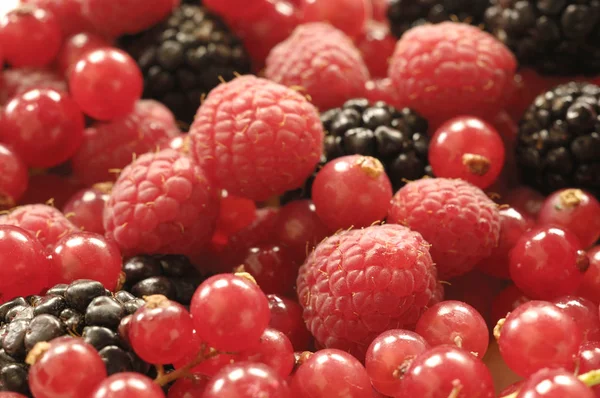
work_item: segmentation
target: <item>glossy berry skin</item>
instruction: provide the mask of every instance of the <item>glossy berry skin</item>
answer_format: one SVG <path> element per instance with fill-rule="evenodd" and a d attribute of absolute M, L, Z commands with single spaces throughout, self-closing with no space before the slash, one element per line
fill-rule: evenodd
<path fill-rule="evenodd" d="M 69 216 L 69 220 L 75 225 L 84 231 L 102 234 L 105 232 L 102 221 L 102 213 L 109 197 L 109 192 L 101 186 L 96 187 L 85 188 L 79 191 L 69 199 L 63 208 L 63 213 Z"/>
<path fill-rule="evenodd" d="M 533 229 L 521 236 L 511 251 L 509 269 L 511 277 L 516 286 L 528 296 L 535 299 L 552 299 L 560 296 L 574 293 L 582 282 L 584 273 L 589 266 L 589 262 L 576 237 L 569 232 L 559 228 L 550 226 L 541 226 Z"/>
<path fill-rule="evenodd" d="M 560 369 L 542 369 L 529 377 L 522 386 L 516 398 L 563 398 L 567 397 L 588 398 L 595 398 L 596 396 L 593 391 L 570 372 Z"/>
<path fill-rule="evenodd" d="M 583 341 L 600 341 L 600 319 L 598 311 L 598 306 L 589 300 L 582 297 L 572 296 L 563 296 L 552 301 L 554 305 L 560 308 L 572 317 L 579 326 L 583 333 Z"/>
<path fill-rule="evenodd" d="M 391 183 L 380 161 L 372 157 L 357 155 L 339 157 L 327 163 L 317 174 L 312 187 L 312 198 L 315 205 L 317 215 L 329 229 L 335 231 L 341 229 L 366 227 L 385 218 L 389 204 L 393 194 Z"/>
<path fill-rule="evenodd" d="M 498 342 L 501 355 L 508 366 L 516 373 L 522 377 L 526 377 L 545 367 L 562 368 L 573 370 L 578 349 L 583 339 L 582 330 L 572 317 L 552 303 L 543 301 L 530 301 L 521 305 L 507 316 L 500 330 L 500 335 Z"/>
<path fill-rule="evenodd" d="M 267 327 L 263 333 L 257 346 L 245 351 L 240 352 L 236 357 L 236 362 L 250 362 L 261 363 L 266 365 L 283 379 L 287 378 L 292 372 L 295 363 L 294 354 L 294 349 L 290 341 L 285 334 L 278 330 Z"/>
<path fill-rule="evenodd" d="M 57 73 L 51 70 L 35 68 L 24 68 L 20 69 L 8 69 L 3 71 L 2 78 L 2 84 L 0 84 L 0 103 L 4 105 L 15 96 L 22 94 L 33 89 L 49 88 L 61 92 L 68 92 L 68 88 L 66 83 L 62 77 Z"/>
<path fill-rule="evenodd" d="M 370 378 L 374 388 L 379 392 L 388 396 L 401 396 L 402 390 L 402 380 L 400 376 L 408 369 L 413 359 L 430 348 L 428 343 L 421 336 L 414 332 L 400 329 L 394 329 L 382 333 L 372 342 L 367 351 L 365 363 L 366 370 Z"/>
<path fill-rule="evenodd" d="M 589 341 L 582 344 L 579 349 L 578 359 L 579 369 L 579 374 L 587 373 L 587 372 L 600 369 L 600 341 Z M 591 389 L 596 393 L 596 397 L 600 394 L 600 386 L 596 386 Z"/>
<path fill-rule="evenodd" d="M 492 302 L 491 311 L 492 318 L 491 319 L 493 327 L 501 319 L 506 317 L 511 312 L 517 308 L 522 304 L 531 300 L 528 297 L 514 285 L 511 284 L 505 288 L 495 296 Z"/>
<path fill-rule="evenodd" d="M 494 398 L 494 387 L 490 372 L 481 360 L 467 351 L 453 346 L 443 345 L 428 350 L 418 356 L 412 361 L 411 365 L 404 375 L 402 384 L 404 397 L 413 397 L 446 398 L 450 396 L 454 389 L 458 389 L 457 398 Z"/>
<path fill-rule="evenodd" d="M 0 20 L 0 43 L 5 60 L 15 68 L 30 67 L 42 67 L 52 63 L 60 48 L 62 40 L 61 26 L 55 16 L 46 10 L 30 6 L 21 6 L 5 14 Z"/>
<path fill-rule="evenodd" d="M 547 197 L 543 204 L 538 217 L 538 223 L 544 225 L 556 225 L 566 229 L 576 235 L 583 247 L 586 248 L 594 244 L 600 237 L 600 204 L 596 198 L 589 193 L 579 189 L 564 189 L 556 192 Z"/>
<path fill-rule="evenodd" d="M 368 21 L 365 25 L 362 32 L 355 42 L 358 49 L 361 53 L 371 76 L 377 78 L 383 78 L 387 76 L 388 62 L 389 57 L 393 54 L 397 40 L 390 34 L 389 27 L 384 23 L 373 21 Z"/>
<path fill-rule="evenodd" d="M 270 314 L 268 302 L 264 294 L 257 285 L 248 279 L 230 274 L 221 274 L 209 278 L 200 285 L 193 296 L 190 309 L 196 327 L 196 331 L 200 339 L 216 349 L 227 351 L 241 351 L 255 346 L 269 323 Z"/>
<path fill-rule="evenodd" d="M 585 272 L 583 281 L 577 290 L 577 294 L 590 300 L 597 304 L 600 304 L 600 244 L 589 249 L 587 252 L 588 259 L 590 264 L 588 270 Z"/>
<path fill-rule="evenodd" d="M 504 167 L 505 151 L 502 139 L 496 130 L 486 122 L 478 118 L 461 116 L 448 121 L 438 128 L 430 141 L 428 157 L 434 174 L 438 177 L 451 178 L 460 178 L 484 190 L 495 182 Z"/>
<path fill-rule="evenodd" d="M 335 349 L 323 349 L 314 353 L 296 370 L 291 383 L 291 388 L 294 396 L 316 398 L 363 398 L 368 396 L 372 389 L 369 377 L 363 365 L 355 358 L 346 352 Z M 352 379 L 352 383 L 347 382 Z"/>
<path fill-rule="evenodd" d="M 32 235 L 19 227 L 7 225 L 0 225 L 0 260 L 3 265 L 0 269 L 0 302 L 19 296 L 38 294 L 45 288 L 49 287 L 49 264 L 42 246 Z"/>
<path fill-rule="evenodd" d="M 312 21 L 326 21 L 349 36 L 354 37 L 358 36 L 361 32 L 366 22 L 370 20 L 372 16 L 372 10 L 370 0 L 332 0 L 334 1 L 304 0 L 304 4 L 301 8 L 305 22 Z"/>
<path fill-rule="evenodd" d="M 88 32 L 93 31 L 93 28 L 87 19 L 82 14 L 82 0 L 21 0 L 22 3 L 34 5 L 38 7 L 46 10 L 53 14 L 58 19 L 61 29 L 65 35 L 69 35 L 81 32 Z"/>
<path fill-rule="evenodd" d="M 43 168 L 55 166 L 69 159 L 75 152 L 83 140 L 84 118 L 77 104 L 68 94 L 50 89 L 33 89 L 15 97 L 4 108 L 0 125 L 0 140 L 12 147 L 25 163 L 30 167 L 38 167 Z"/>
<path fill-rule="evenodd" d="M 129 341 L 138 356 L 145 361 L 152 364 L 170 364 L 182 358 L 193 346 L 193 324 L 191 316 L 187 310 L 179 304 L 171 301 L 162 296 L 149 296 L 146 304 L 135 312 L 129 327 Z"/>
<path fill-rule="evenodd" d="M 227 193 L 227 191 L 223 191 L 221 196 L 219 214 L 217 221 L 217 232 L 229 236 L 234 234 L 250 224 L 254 221 L 256 214 L 256 205 L 254 201 L 244 198 L 234 196 Z"/>
<path fill-rule="evenodd" d="M 218 398 L 222 397 L 243 398 L 252 398 L 261 394 L 271 398 L 292 398 L 289 388 L 283 379 L 278 376 L 274 371 L 267 366 L 263 364 L 251 362 L 244 362 L 225 366 L 220 372 L 215 375 L 207 385 L 202 398 Z"/>
<path fill-rule="evenodd" d="M 165 396 L 159 385 L 153 382 L 153 380 L 141 374 L 137 373 L 124 372 L 112 375 L 99 384 L 90 397 L 91 398 L 164 398 Z"/>
<path fill-rule="evenodd" d="M 201 362 L 190 370 L 191 373 L 202 377 L 213 377 L 225 366 L 235 362 L 237 358 L 237 354 L 222 353 L 212 357 Z M 210 354 L 210 347 L 206 347 L 206 344 L 202 342 L 195 332 L 192 346 L 197 349 L 190 351 L 179 360 L 173 363 L 174 369 L 179 369 L 188 365 L 192 361 L 196 359 L 201 352 L 205 355 Z"/>
<path fill-rule="evenodd" d="M 96 119 L 106 121 L 114 120 L 124 116 L 133 110 L 135 102 L 141 98 L 143 87 L 143 79 L 140 69 L 132 58 L 123 51 L 112 48 L 105 48 L 89 52 L 82 57 L 74 66 L 69 76 L 69 86 L 73 97 L 85 114 Z M 111 84 L 106 84 L 107 80 L 111 80 Z"/>
<path fill-rule="evenodd" d="M 106 368 L 102 359 L 95 348 L 82 340 L 70 337 L 62 337 L 52 341 L 49 348 L 29 370 L 29 383 L 32 393 L 38 398 L 74 398 L 87 397 L 107 376 Z"/>
<path fill-rule="evenodd" d="M 52 252 L 52 276 L 55 283 L 70 283 L 78 279 L 89 279 L 99 281 L 108 289 L 112 291 L 117 287 L 122 265 L 121 254 L 116 244 L 102 235 L 90 232 L 74 232 L 63 237 L 56 244 Z"/>
<path fill-rule="evenodd" d="M 502 198 L 502 202 L 507 204 L 515 209 L 536 219 L 540 211 L 545 198 L 542 194 L 526 186 L 519 186 L 509 191 L 505 198 Z"/>
<path fill-rule="evenodd" d="M 15 152 L 5 145 L 0 144 L 0 207 L 12 208 L 26 191 L 29 177 L 26 166 Z"/>
<path fill-rule="evenodd" d="M 498 245 L 492 249 L 492 254 L 478 263 L 477 269 L 484 273 L 497 278 L 506 279 L 510 279 L 509 266 L 509 253 L 521 236 L 535 225 L 535 221 L 529 216 L 511 207 L 499 208 L 500 222 L 501 224 Z"/>
<path fill-rule="evenodd" d="M 484 319 L 477 311 L 477 310 L 466 303 L 453 300 L 448 300 L 435 304 L 424 312 L 417 323 L 415 328 L 415 332 L 424 338 L 431 346 L 445 345 L 455 345 L 474 354 L 479 358 L 483 357 L 488 347 L 489 337 L 489 332 Z"/>
<path fill-rule="evenodd" d="M 286 294 L 292 291 L 300 264 L 295 261 L 291 253 L 284 247 L 272 244 L 263 244 L 249 249 L 240 264 L 243 266 L 244 271 L 250 273 L 255 279 L 258 285 L 265 294 Z"/>
<path fill-rule="evenodd" d="M 267 296 L 270 310 L 270 318 L 269 327 L 280 331 L 286 335 L 292 344 L 295 351 L 304 351 L 308 349 L 312 337 L 306 328 L 302 316 L 302 308 L 297 302 L 285 297 L 271 294 Z"/>
<path fill-rule="evenodd" d="M 194 375 L 187 377 L 178 379 L 169 389 L 168 393 L 167 398 L 188 398 L 201 397 L 205 390 L 206 386 L 208 383 L 208 378 L 196 375 Z"/>
<path fill-rule="evenodd" d="M 34 174 L 29 177 L 28 188 L 18 204 L 21 205 L 29 205 L 43 203 L 52 203 L 55 208 L 62 208 L 73 194 L 84 187 L 79 181 L 71 177 L 65 177 L 57 174 L 49 173 L 42 174 Z"/>
<path fill-rule="evenodd" d="M 109 47 L 110 43 L 106 39 L 99 35 L 87 32 L 81 32 L 68 37 L 64 42 L 58 54 L 56 63 L 59 72 L 68 78 L 70 70 L 77 62 L 81 58 L 86 54 L 92 51 L 105 47 Z"/>

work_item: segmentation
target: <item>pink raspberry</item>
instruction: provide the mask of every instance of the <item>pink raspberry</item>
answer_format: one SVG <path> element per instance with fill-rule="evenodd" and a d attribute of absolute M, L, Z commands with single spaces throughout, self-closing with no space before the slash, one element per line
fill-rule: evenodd
<path fill-rule="evenodd" d="M 290 88 L 253 76 L 242 76 L 212 90 L 200 108 L 190 130 L 191 142 L 194 156 L 219 187 L 226 190 L 232 195 L 260 201 L 299 187 L 314 170 L 322 152 L 323 130 L 317 110 L 306 98 Z"/>
<path fill-rule="evenodd" d="M 297 280 L 297 290 L 300 303 L 303 307 L 306 325 L 321 346 L 345 350 L 361 359 L 372 340 L 382 332 L 391 329 L 406 328 L 414 325 L 438 290 L 435 267 L 429 253 L 429 245 L 419 234 L 399 225 L 386 224 L 339 233 L 322 241 L 309 256 L 300 270 Z"/>
<path fill-rule="evenodd" d="M 13 97 L 24 93 L 33 89 L 52 89 L 61 92 L 68 92 L 67 84 L 63 77 L 53 71 L 43 69 L 25 68 L 19 68 L 15 69 L 8 69 L 3 72 L 2 86 L 0 90 L 0 104 L 4 105 Z"/>
<path fill-rule="evenodd" d="M 400 96 L 407 99 L 409 106 L 428 118 L 445 120 L 455 116 L 466 114 L 470 115 L 499 110 L 512 87 L 517 62 L 510 50 L 494 37 L 476 27 L 465 24 L 452 22 L 419 26 L 407 31 L 399 41 L 390 62 L 388 75 L 392 80 Z"/>
<path fill-rule="evenodd" d="M 124 118 L 110 122 L 99 122 L 85 130 L 83 142 L 72 160 L 73 171 L 78 178 L 87 185 L 91 185 L 95 183 L 114 180 L 119 170 L 131 162 L 133 157 L 156 149 L 163 140 L 177 136 L 180 132 L 174 117 L 170 110 L 160 103 L 152 100 L 142 100 L 137 102 L 134 111 Z"/>
<path fill-rule="evenodd" d="M 477 187 L 459 179 L 426 178 L 407 184 L 397 192 L 392 200 L 387 222 L 401 224 L 418 232 L 431 244 L 431 255 L 439 271 L 440 278 L 446 279 L 463 274 L 474 268 L 478 262 L 489 256 L 498 243 L 500 228 L 500 215 L 496 204 Z"/>
<path fill-rule="evenodd" d="M 351 37 L 357 37 L 361 32 L 366 22 L 370 20 L 372 16 L 372 8 L 370 0 L 299 0 L 303 3 L 301 7 L 305 22 L 317 22 L 322 21 L 327 22 Z"/>
<path fill-rule="evenodd" d="M 200 250 L 211 238 L 218 213 L 218 191 L 214 189 L 200 167 L 188 157 L 172 149 L 166 149 L 155 153 L 149 153 L 142 155 L 124 169 L 114 185 L 104 211 L 103 222 L 107 237 L 112 238 L 120 247 L 123 255 L 133 255 L 143 253 L 181 254 L 191 255 Z"/>
<path fill-rule="evenodd" d="M 11 225 L 19 227 L 26 230 L 39 240 L 44 247 L 51 248 L 64 236 L 79 229 L 74 225 L 65 217 L 61 211 L 51 206 L 40 204 L 32 204 L 18 207 L 13 210 L 9 213 L 0 217 L 0 225 Z"/>
<path fill-rule="evenodd" d="M 99 32 L 103 33 L 110 37 L 116 37 L 126 34 L 132 34 L 140 32 L 156 24 L 161 21 L 169 15 L 173 9 L 179 5 L 180 0 L 120 0 L 116 1 L 96 0 L 80 0 L 83 4 L 83 14 Z"/>
<path fill-rule="evenodd" d="M 387 72 L 389 65 L 388 61 L 394 52 L 397 40 L 390 34 L 389 26 L 382 22 L 368 21 L 361 35 L 355 41 L 357 47 L 361 54 L 363 59 L 367 66 L 372 77 L 383 77 L 387 76 Z"/>
<path fill-rule="evenodd" d="M 297 27 L 289 38 L 277 45 L 271 52 L 267 58 L 265 76 L 274 81 L 289 86 L 297 86 L 302 88 L 318 108 L 325 110 L 340 106 L 348 99 L 362 96 L 364 92 L 364 85 L 370 76 L 359 51 L 345 34 L 328 24 L 322 23 L 308 23 Z"/>
<path fill-rule="evenodd" d="M 92 27 L 88 19 L 83 15 L 82 4 L 82 0 L 21 0 L 22 3 L 31 4 L 51 12 L 58 20 L 61 26 L 62 31 L 65 36 L 82 32 L 88 32 L 92 31 Z"/>

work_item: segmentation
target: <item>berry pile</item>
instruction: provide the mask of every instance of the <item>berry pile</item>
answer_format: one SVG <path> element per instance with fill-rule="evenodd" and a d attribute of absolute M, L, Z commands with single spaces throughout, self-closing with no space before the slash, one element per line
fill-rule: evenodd
<path fill-rule="evenodd" d="M 593 398 L 600 395 L 600 55 L 600 5 L 599 1 L 405 0 L 1 0 L 0 5 L 0 149 L 0 398 Z"/>

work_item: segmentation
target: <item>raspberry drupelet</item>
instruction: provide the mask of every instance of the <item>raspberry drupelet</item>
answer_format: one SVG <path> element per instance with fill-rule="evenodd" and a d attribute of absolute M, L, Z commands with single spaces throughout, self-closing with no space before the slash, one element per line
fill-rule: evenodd
<path fill-rule="evenodd" d="M 298 86 L 302 88 L 303 92 L 309 95 L 313 103 L 322 111 L 340 106 L 348 99 L 362 96 L 365 84 L 369 78 L 369 73 L 359 51 L 344 33 L 325 23 L 309 23 L 297 27 L 290 37 L 273 48 L 267 59 L 266 64 L 265 76 L 274 81 L 291 87 Z"/>
<path fill-rule="evenodd" d="M 216 88 L 209 94 L 199 110 L 190 130 L 191 143 L 194 157 L 218 186 L 233 195 L 259 201 L 264 200 L 301 186 L 317 165 L 321 153 L 324 133 L 317 110 L 305 97 L 291 89 L 264 79 L 253 76 L 241 76 Z"/>
<path fill-rule="evenodd" d="M 388 222 L 402 224 L 420 233 L 431 245 L 431 255 L 439 271 L 440 278 L 444 279 L 463 274 L 474 268 L 477 263 L 491 254 L 493 248 L 498 244 L 500 229 L 500 217 L 497 205 L 478 188 L 462 180 L 435 178 L 427 178 L 409 183 L 398 191 L 392 200 L 388 215 Z"/>
<path fill-rule="evenodd" d="M 187 255 L 196 253 L 210 240 L 218 213 L 218 192 L 206 177 L 201 168 L 189 158 L 171 149 L 166 149 L 156 153 L 148 153 L 141 156 L 124 169 L 113 187 L 110 197 L 104 211 L 104 225 L 107 237 L 115 240 L 124 255 L 133 255 L 141 253 L 183 254 Z"/>
<path fill-rule="evenodd" d="M 388 224 L 343 232 L 327 238 L 318 245 L 300 269 L 297 281 L 297 290 L 300 303 L 304 310 L 304 318 L 308 328 L 321 346 L 341 349 L 363 359 L 369 345 L 381 332 L 396 328 L 405 328 L 415 324 L 419 317 L 431 302 L 437 288 L 436 270 L 429 253 L 429 245 L 419 234 L 399 225 Z"/>

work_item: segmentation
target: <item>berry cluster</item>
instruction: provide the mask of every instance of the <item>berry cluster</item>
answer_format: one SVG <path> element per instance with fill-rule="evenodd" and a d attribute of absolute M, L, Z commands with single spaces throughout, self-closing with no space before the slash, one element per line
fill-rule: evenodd
<path fill-rule="evenodd" d="M 592 398 L 600 395 L 600 51 L 600 2 L 576 0 L 20 0 L 0 3 L 0 156 L 0 398 Z"/>

